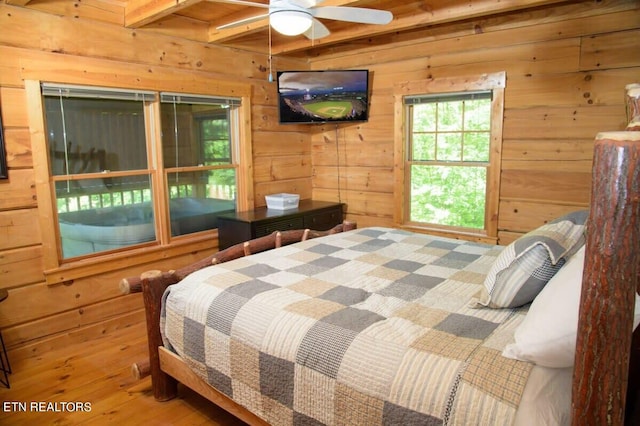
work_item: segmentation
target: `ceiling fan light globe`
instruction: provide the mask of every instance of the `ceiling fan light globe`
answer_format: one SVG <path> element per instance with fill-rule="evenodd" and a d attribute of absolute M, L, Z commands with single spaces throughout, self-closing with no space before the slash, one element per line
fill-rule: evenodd
<path fill-rule="evenodd" d="M 270 25 L 278 32 L 284 35 L 291 36 L 299 35 L 304 33 L 312 26 L 312 18 L 310 14 L 300 11 L 295 11 L 286 10 L 282 11 L 270 12 Z"/>

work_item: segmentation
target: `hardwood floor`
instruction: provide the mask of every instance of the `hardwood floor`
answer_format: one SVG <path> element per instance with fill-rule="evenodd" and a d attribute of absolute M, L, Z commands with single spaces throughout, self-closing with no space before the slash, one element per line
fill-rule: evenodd
<path fill-rule="evenodd" d="M 132 377 L 130 369 L 132 363 L 146 358 L 145 324 L 142 323 L 107 334 L 98 339 L 75 345 L 40 356 L 12 362 L 11 389 L 5 389 L 0 383 L 0 425 L 104 425 L 108 424 L 135 425 L 201 425 L 240 426 L 245 424 L 188 389 L 181 386 L 179 398 L 166 402 L 156 402 L 152 394 L 150 376 L 139 381 Z"/>

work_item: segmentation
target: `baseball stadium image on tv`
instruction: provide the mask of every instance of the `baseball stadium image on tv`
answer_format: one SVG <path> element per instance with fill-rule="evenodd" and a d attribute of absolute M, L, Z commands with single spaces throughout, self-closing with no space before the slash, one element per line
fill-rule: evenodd
<path fill-rule="evenodd" d="M 298 123 L 356 122 L 367 121 L 369 112 L 368 93 L 368 70 L 328 70 L 324 71 L 278 71 L 277 76 L 279 115 L 280 124 Z"/>

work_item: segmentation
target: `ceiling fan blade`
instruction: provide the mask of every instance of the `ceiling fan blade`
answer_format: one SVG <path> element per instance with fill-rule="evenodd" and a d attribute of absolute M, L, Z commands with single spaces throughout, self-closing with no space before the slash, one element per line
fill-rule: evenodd
<path fill-rule="evenodd" d="M 304 34 L 308 39 L 313 40 L 319 39 L 328 36 L 330 33 L 329 29 L 317 19 L 313 19 L 312 25 Z"/>
<path fill-rule="evenodd" d="M 251 23 L 268 17 L 270 15 L 268 14 L 264 14 L 256 16 L 255 16 L 243 19 L 226 24 L 217 27 L 216 29 L 220 30 L 232 28 Z"/>
<path fill-rule="evenodd" d="M 387 11 L 374 9 L 338 6 L 327 6 L 309 10 L 312 15 L 317 18 L 331 19 L 336 20 L 359 23 L 370 24 L 388 24 L 393 18 L 392 13 Z"/>

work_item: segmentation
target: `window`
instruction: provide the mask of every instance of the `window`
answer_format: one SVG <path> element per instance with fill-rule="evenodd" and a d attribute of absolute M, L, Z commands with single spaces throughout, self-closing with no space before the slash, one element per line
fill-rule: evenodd
<path fill-rule="evenodd" d="M 162 135 L 163 160 L 169 192 L 171 225 L 171 235 L 176 236 L 216 228 L 218 214 L 235 210 L 236 206 L 236 170 L 234 162 L 236 141 L 233 136 L 239 133 L 233 130 L 233 126 L 237 126 L 237 107 L 240 103 L 231 99 L 219 99 L 163 93 L 161 97 Z"/>
<path fill-rule="evenodd" d="M 236 209 L 237 205 L 240 131 L 239 122 L 240 99 L 141 91 L 134 91 L 62 85 L 42 84 L 43 105 L 50 180 L 53 194 L 53 216 L 57 218 L 57 244 L 60 260 L 74 259 L 113 250 L 169 243 L 172 238 L 189 235 L 217 228 L 217 215 Z"/>
<path fill-rule="evenodd" d="M 497 212 L 504 77 L 504 73 L 472 81 L 453 78 L 407 83 L 403 87 L 404 94 L 397 96 L 397 102 L 401 102 L 400 135 L 396 150 L 403 159 L 402 165 L 396 172 L 399 180 L 403 183 L 399 198 L 400 212 L 397 219 L 404 226 L 435 229 L 445 232 L 466 233 L 494 238 L 497 234 L 495 220 Z"/>

